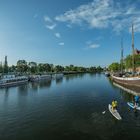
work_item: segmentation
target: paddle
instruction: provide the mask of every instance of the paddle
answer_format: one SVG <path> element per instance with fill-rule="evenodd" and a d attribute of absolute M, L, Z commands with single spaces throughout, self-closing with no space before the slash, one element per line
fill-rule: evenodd
<path fill-rule="evenodd" d="M 105 114 L 106 112 L 107 111 L 103 111 L 102 114 Z"/>

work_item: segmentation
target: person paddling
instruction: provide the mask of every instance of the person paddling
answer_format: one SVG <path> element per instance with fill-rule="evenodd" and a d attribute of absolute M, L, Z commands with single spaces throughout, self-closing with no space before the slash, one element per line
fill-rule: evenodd
<path fill-rule="evenodd" d="M 135 97 L 134 95 L 134 104 L 135 108 L 138 107 L 139 103 L 139 99 L 140 97 L 136 95 Z"/>
<path fill-rule="evenodd" d="M 114 100 L 112 102 L 112 110 L 118 109 L 117 108 L 117 102 L 118 101 Z"/>

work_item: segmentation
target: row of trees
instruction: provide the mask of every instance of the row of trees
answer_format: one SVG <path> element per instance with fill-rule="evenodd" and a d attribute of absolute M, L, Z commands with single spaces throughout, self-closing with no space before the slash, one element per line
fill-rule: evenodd
<path fill-rule="evenodd" d="M 127 69 L 125 70 L 130 69 L 132 68 L 132 55 L 128 55 L 123 61 L 123 69 Z M 117 62 L 113 62 L 115 63 L 110 64 L 108 68 L 110 71 L 114 71 L 115 72 L 120 70 L 121 68 L 121 64 Z M 140 67 L 140 55 L 138 54 L 136 55 L 135 56 L 135 67 Z"/>
<path fill-rule="evenodd" d="M 28 63 L 27 61 L 23 60 L 18 60 L 16 65 L 11 65 L 13 66 L 8 67 L 8 72 L 12 72 L 27 73 L 35 74 L 39 73 L 54 72 L 65 72 L 63 71 L 68 72 L 99 72 L 103 70 L 100 66 L 96 67 L 92 67 L 88 68 L 76 66 L 72 65 L 63 67 L 64 66 L 58 65 L 56 65 L 56 66 L 52 64 L 45 63 L 41 63 L 37 64 L 36 62 L 30 62 Z M 7 69 L 5 72 L 5 66 L 0 65 L 0 73 L 7 73 Z"/>

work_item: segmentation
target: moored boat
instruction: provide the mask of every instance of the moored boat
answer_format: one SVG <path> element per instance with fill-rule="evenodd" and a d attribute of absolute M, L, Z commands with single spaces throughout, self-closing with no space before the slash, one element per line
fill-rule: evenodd
<path fill-rule="evenodd" d="M 29 76 L 31 77 L 29 78 L 31 82 L 37 82 L 43 80 L 51 80 L 51 75 L 31 75 L 33 76 Z"/>
<path fill-rule="evenodd" d="M 121 84 L 133 86 L 140 87 L 140 77 L 119 77 L 112 75 L 111 76 L 112 80 L 114 80 L 116 82 Z"/>
<path fill-rule="evenodd" d="M 4 87 L 15 86 L 22 84 L 24 84 L 28 82 L 28 77 L 24 76 L 17 76 L 17 77 L 14 75 L 10 76 L 4 76 L 0 81 L 0 87 Z"/>
<path fill-rule="evenodd" d="M 63 77 L 63 73 L 58 73 L 53 75 L 53 79 L 62 79 Z"/>
<path fill-rule="evenodd" d="M 105 72 L 105 76 L 109 77 L 110 75 L 110 73 L 109 72 Z"/>

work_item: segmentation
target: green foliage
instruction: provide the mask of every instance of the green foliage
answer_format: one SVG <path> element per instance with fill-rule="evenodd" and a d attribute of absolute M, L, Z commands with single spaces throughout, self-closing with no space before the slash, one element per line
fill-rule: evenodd
<path fill-rule="evenodd" d="M 128 55 L 125 59 L 124 61 L 125 63 L 125 67 L 126 69 L 131 68 L 132 68 L 132 55 Z M 134 56 L 135 60 L 135 67 L 139 67 L 140 65 L 140 55 L 136 55 Z"/>
<path fill-rule="evenodd" d="M 0 73 L 3 73 L 3 67 L 1 62 L 0 67 Z"/>
<path fill-rule="evenodd" d="M 132 57 L 133 56 L 129 55 L 124 59 L 125 64 L 125 68 L 128 69 L 128 68 L 132 68 Z"/>
<path fill-rule="evenodd" d="M 101 72 L 103 70 L 99 65 L 97 68 L 97 71 Z"/>
<path fill-rule="evenodd" d="M 4 68 L 3 69 L 4 73 L 8 73 L 8 67 L 7 56 L 5 56 Z"/>
<path fill-rule="evenodd" d="M 135 67 L 139 67 L 140 65 L 140 55 L 135 55 Z"/>
<path fill-rule="evenodd" d="M 29 62 L 28 65 L 28 70 L 31 71 L 29 72 L 34 74 L 37 73 L 38 70 L 37 63 L 35 62 Z"/>
<path fill-rule="evenodd" d="M 27 63 L 26 60 L 18 60 L 16 65 L 15 66 L 13 65 L 8 67 L 8 66 L 7 64 L 8 70 L 8 72 L 20 72 L 21 74 L 28 73 L 35 74 L 39 73 L 54 72 L 65 72 L 63 71 L 68 72 L 99 72 L 103 70 L 100 66 L 96 67 L 93 67 L 93 66 L 89 68 L 84 67 L 80 66 L 77 66 L 71 65 L 63 67 L 64 66 L 58 65 L 54 66 L 53 64 L 44 63 L 40 63 L 38 64 L 35 62 L 31 62 Z M 4 71 L 4 65 L 3 67 L 1 62 L 0 69 L 0 73 L 3 73 Z"/>
<path fill-rule="evenodd" d="M 39 72 L 51 72 L 52 70 L 52 65 L 51 65 L 47 63 L 40 63 L 39 62 L 38 67 Z"/>
<path fill-rule="evenodd" d="M 9 67 L 9 72 L 16 72 L 17 67 L 13 65 Z"/>
<path fill-rule="evenodd" d="M 28 68 L 27 62 L 24 60 L 18 60 L 17 63 L 17 71 L 23 73 L 27 72 Z"/>
<path fill-rule="evenodd" d="M 64 71 L 64 67 L 59 65 L 57 65 L 57 67 L 56 65 L 54 69 L 55 71 L 56 72 L 63 72 Z"/>
<path fill-rule="evenodd" d="M 120 64 L 116 62 L 115 62 L 110 65 L 109 66 L 109 70 L 115 72 L 120 70 Z"/>
<path fill-rule="evenodd" d="M 46 72 L 50 72 L 51 70 L 51 68 L 50 64 L 46 63 L 44 64 L 44 68 Z"/>
<path fill-rule="evenodd" d="M 96 67 L 90 67 L 89 71 L 92 72 L 96 72 L 97 71 Z"/>
<path fill-rule="evenodd" d="M 39 62 L 38 67 L 39 72 L 44 72 L 44 67 L 42 63 L 40 63 Z"/>

